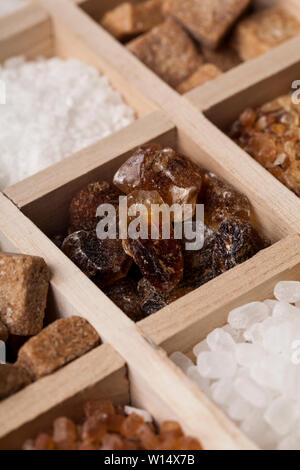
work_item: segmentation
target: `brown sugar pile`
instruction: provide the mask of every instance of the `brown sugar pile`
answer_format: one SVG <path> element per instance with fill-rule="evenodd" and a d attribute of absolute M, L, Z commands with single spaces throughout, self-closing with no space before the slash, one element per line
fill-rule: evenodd
<path fill-rule="evenodd" d="M 27 440 L 23 446 L 23 450 L 201 450 L 202 448 L 198 440 L 184 435 L 180 425 L 172 421 L 163 422 L 158 429 L 152 422 L 146 422 L 144 417 L 148 417 L 148 413 L 130 408 L 130 414 L 125 413 L 128 407 L 114 406 L 110 400 L 100 399 L 86 402 L 83 406 L 84 416 L 81 422 L 77 423 L 66 417 L 59 417 L 54 421 L 51 433 L 41 433 L 34 439 Z"/>
<path fill-rule="evenodd" d="M 145 0 L 137 4 L 127 1 L 108 11 L 101 20 L 101 24 L 116 38 L 126 43 L 127 49 L 160 77 L 180 93 L 185 93 L 209 81 L 245 61 L 256 57 L 300 34 L 300 23 L 284 8 L 268 8 L 256 11 L 254 2 L 249 0 Z"/>
<path fill-rule="evenodd" d="M 291 95 L 285 95 L 265 104 L 257 109 L 246 109 L 241 115 L 231 128 L 230 135 L 240 147 L 248 153 L 278 179 L 296 194 L 300 197 L 300 104 L 293 104 L 293 99 Z"/>

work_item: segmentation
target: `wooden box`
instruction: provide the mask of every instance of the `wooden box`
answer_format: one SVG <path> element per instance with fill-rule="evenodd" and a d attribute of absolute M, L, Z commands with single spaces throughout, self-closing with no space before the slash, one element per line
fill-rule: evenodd
<path fill-rule="evenodd" d="M 118 3 L 98 0 L 40 0 L 0 22 L 0 61 L 20 53 L 32 59 L 42 54 L 46 56 L 76 57 L 95 66 L 109 77 L 114 87 L 120 91 L 127 102 L 136 109 L 138 119 L 130 126 L 49 168 L 5 190 L 0 196 L 0 249 L 43 256 L 51 268 L 51 313 L 56 316 L 82 315 L 98 330 L 104 344 L 50 376 L 39 381 L 0 403 L 0 449 L 19 448 L 25 438 L 49 426 L 53 418 L 64 413 L 77 417 L 80 413 L 80 401 L 85 398 L 100 395 L 107 396 L 120 403 L 130 402 L 148 410 L 158 422 L 167 418 L 178 419 L 186 432 L 200 439 L 205 449 L 256 449 L 255 445 L 167 358 L 174 351 L 190 352 L 195 344 L 205 337 L 212 329 L 225 324 L 229 310 L 246 302 L 270 297 L 277 280 L 300 280 L 300 200 L 230 140 L 224 132 L 232 120 L 248 105 L 258 104 L 287 91 L 300 70 L 300 37 L 292 40 L 263 56 L 244 64 L 184 96 L 180 96 L 136 59 L 95 22 L 108 7 Z M 252 206 L 256 225 L 259 231 L 272 241 L 272 245 L 245 263 L 233 269 L 144 320 L 135 324 L 118 308 L 51 242 L 50 237 L 66 227 L 69 202 L 76 191 L 97 178 L 111 180 L 114 173 L 136 147 L 147 142 L 157 142 L 174 147 L 205 168 L 213 171 L 249 197 Z M 285 4 L 300 18 L 300 3 L 295 0 L 285 0 Z"/>

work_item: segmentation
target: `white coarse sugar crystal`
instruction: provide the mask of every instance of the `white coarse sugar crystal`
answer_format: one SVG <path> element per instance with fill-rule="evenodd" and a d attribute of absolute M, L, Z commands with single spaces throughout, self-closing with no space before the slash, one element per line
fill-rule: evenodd
<path fill-rule="evenodd" d="M 241 430 L 261 448 L 266 450 L 275 448 L 279 440 L 279 435 L 273 431 L 271 427 L 262 419 L 262 412 L 258 409 L 254 409 L 251 413 L 241 424 Z"/>
<path fill-rule="evenodd" d="M 278 300 L 283 301 L 290 303 L 300 302 L 300 282 L 294 281 L 282 281 L 278 283 L 277 283 L 274 289 L 274 295 Z"/>
<path fill-rule="evenodd" d="M 234 376 L 236 369 L 236 361 L 234 355 L 230 353 L 224 352 L 201 352 L 197 359 L 197 366 L 200 373 L 202 376 L 213 379 L 226 378 Z"/>
<path fill-rule="evenodd" d="M 274 310 L 273 309 L 277 303 L 277 301 L 275 300 L 269 299 L 265 299 L 263 303 L 269 307 L 270 313 Z"/>
<path fill-rule="evenodd" d="M 230 334 L 236 344 L 243 341 L 243 332 L 240 330 L 234 329 L 228 324 L 227 324 L 223 327 L 223 331 L 224 331 Z"/>
<path fill-rule="evenodd" d="M 4 17 L 18 10 L 24 8 L 27 4 L 28 6 L 28 1 L 24 0 L 0 0 L 0 18 Z"/>
<path fill-rule="evenodd" d="M 145 422 L 149 423 L 153 421 L 152 417 L 148 411 L 141 409 L 129 406 L 125 406 L 124 409 L 125 413 L 128 415 L 135 413 L 143 418 Z"/>
<path fill-rule="evenodd" d="M 287 451 L 296 450 L 294 451 L 300 450 L 300 441 L 299 437 L 295 436 L 292 434 L 290 434 L 281 441 L 276 450 Z"/>
<path fill-rule="evenodd" d="M 283 397 L 281 397 L 274 400 L 267 409 L 264 415 L 266 421 L 271 427 L 274 431 L 281 435 L 287 434 L 292 428 L 297 418 L 296 410 L 295 405 L 292 401 L 287 399 Z"/>
<path fill-rule="evenodd" d="M 284 385 L 284 380 L 288 363 L 286 359 L 277 355 L 272 355 L 270 354 L 262 358 L 261 362 L 252 367 L 250 373 L 251 378 L 261 386 L 264 387 L 270 391 L 282 392 Z"/>
<path fill-rule="evenodd" d="M 278 301 L 275 306 L 273 310 L 272 317 L 275 318 L 281 319 L 284 317 L 293 321 L 297 321 L 297 319 L 300 323 L 300 309 L 288 303 L 289 302 Z"/>
<path fill-rule="evenodd" d="M 253 407 L 245 400 L 242 397 L 238 396 L 234 396 L 229 406 L 227 411 L 229 416 L 234 420 L 238 421 L 242 421 L 245 419 L 250 416 L 253 411 Z"/>
<path fill-rule="evenodd" d="M 236 392 L 240 394 L 245 400 L 253 406 L 257 408 L 264 408 L 267 404 L 267 395 L 263 389 L 259 386 L 252 380 L 244 377 L 245 378 L 239 378 L 235 380 L 234 385 Z"/>
<path fill-rule="evenodd" d="M 224 405 L 228 403 L 232 395 L 233 388 L 232 379 L 222 379 L 215 382 L 214 383 L 211 387 L 212 391 L 212 397 L 213 399 L 217 404 Z"/>
<path fill-rule="evenodd" d="M 179 352 L 175 352 L 170 355 L 170 359 L 185 373 L 187 373 L 188 369 L 192 366 L 194 366 L 193 361 L 183 354 Z"/>
<path fill-rule="evenodd" d="M 234 353 L 236 345 L 232 337 L 229 333 L 223 331 L 223 329 L 219 328 L 211 332 L 207 337 L 207 343 L 209 347 L 212 351 L 222 351 L 232 353 Z"/>
<path fill-rule="evenodd" d="M 112 88 L 106 77 L 102 76 L 95 68 L 76 59 L 62 60 L 58 58 L 42 59 L 27 63 L 24 58 L 13 58 L 0 67 L 0 80 L 5 84 L 6 94 L 5 104 L 0 104 L 0 190 L 40 171 L 81 150 L 97 142 L 103 138 L 125 127 L 135 120 L 135 112 L 123 100 L 120 94 Z"/>
<path fill-rule="evenodd" d="M 263 341 L 263 345 L 266 350 L 272 353 L 283 354 L 287 355 L 292 353 L 292 345 L 293 341 L 294 333 L 295 332 L 293 323 L 286 322 L 277 326 L 273 326 L 268 329 L 265 333 Z"/>
<path fill-rule="evenodd" d="M 201 352 L 208 351 L 209 351 L 209 348 L 206 340 L 203 341 L 199 343 L 193 348 L 193 352 L 196 358 Z"/>
<path fill-rule="evenodd" d="M 263 339 L 263 333 L 262 324 L 260 323 L 255 323 L 245 330 L 243 336 L 246 341 L 256 343 L 262 343 Z"/>
<path fill-rule="evenodd" d="M 238 364 L 249 367 L 253 367 L 262 360 L 265 354 L 264 348 L 260 344 L 241 343 L 236 346 L 236 356 Z"/>
<path fill-rule="evenodd" d="M 290 399 L 299 400 L 300 396 L 300 366 L 298 365 L 293 365 L 291 362 L 287 367 L 285 371 L 284 379 L 283 384 L 283 391 L 286 397 Z"/>
<path fill-rule="evenodd" d="M 240 329 L 245 329 L 249 328 L 253 324 L 262 321 L 267 318 L 269 314 L 269 307 L 262 302 L 253 302 L 240 307 L 233 310 L 229 313 L 228 320 L 229 325 L 233 328 Z"/>

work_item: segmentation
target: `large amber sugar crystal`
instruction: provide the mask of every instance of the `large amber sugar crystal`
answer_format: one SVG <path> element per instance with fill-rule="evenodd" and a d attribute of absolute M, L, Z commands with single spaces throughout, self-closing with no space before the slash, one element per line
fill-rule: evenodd
<path fill-rule="evenodd" d="M 299 131 L 300 119 L 300 105 L 294 103 L 291 95 L 284 95 L 256 109 L 246 109 L 241 115 L 231 128 L 230 135 L 239 145 L 285 185 L 300 197 L 300 135 Z"/>
<path fill-rule="evenodd" d="M 70 233 L 80 230 L 85 230 L 89 231 L 95 229 L 101 218 L 96 216 L 97 208 L 102 204 L 110 204 L 114 206 L 117 211 L 118 209 L 120 192 L 115 187 L 104 181 L 97 181 L 99 182 L 92 183 L 77 193 L 73 198 L 71 202 L 69 211 Z"/>
<path fill-rule="evenodd" d="M 144 316 L 141 310 L 140 304 L 140 300 L 137 293 L 137 281 L 131 277 L 127 277 L 123 279 L 118 281 L 111 286 L 105 289 L 105 293 L 126 315 L 134 321 L 140 321 Z"/>
<path fill-rule="evenodd" d="M 134 153 L 121 167 L 114 176 L 114 184 L 122 191 L 128 194 L 137 189 L 141 189 L 150 191 L 157 190 L 164 202 L 170 205 L 175 204 L 196 204 L 197 195 L 200 191 L 202 183 L 201 171 L 199 167 L 187 158 L 170 148 L 164 148 L 159 145 L 147 145 L 139 148 Z"/>
<path fill-rule="evenodd" d="M 102 240 L 98 238 L 95 231 L 86 232 L 82 230 L 71 234 L 66 238 L 62 246 L 62 250 L 88 277 L 93 278 L 101 286 L 108 285 L 126 276 L 132 263 L 131 259 L 126 255 L 123 249 L 121 240 L 117 239 L 108 239 Z"/>
<path fill-rule="evenodd" d="M 139 267 L 142 273 L 149 282 L 157 289 L 161 291 L 170 291 L 179 283 L 183 275 L 183 259 L 180 240 L 170 239 L 157 239 L 159 240 L 144 239 L 140 238 L 135 240 L 128 238 L 127 240 L 123 240 L 123 246 L 127 254 L 131 256 Z"/>
<path fill-rule="evenodd" d="M 204 176 L 203 187 L 203 191 L 200 197 L 201 200 L 204 204 L 204 208 L 205 224 L 212 229 L 217 230 L 224 219 L 231 217 L 235 217 L 239 219 L 249 221 L 251 213 L 251 208 L 250 203 L 247 197 L 237 191 L 230 185 L 217 178 L 213 173 L 206 172 Z"/>

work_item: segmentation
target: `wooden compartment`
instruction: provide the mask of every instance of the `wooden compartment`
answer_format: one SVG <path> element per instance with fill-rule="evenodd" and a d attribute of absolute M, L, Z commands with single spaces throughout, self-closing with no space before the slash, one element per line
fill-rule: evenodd
<path fill-rule="evenodd" d="M 177 419 L 187 433 L 199 438 L 206 449 L 252 449 L 256 448 L 217 407 L 168 359 L 167 354 L 177 350 L 187 352 L 212 329 L 225 323 L 229 310 L 249 300 L 268 297 L 274 284 L 278 279 L 299 279 L 299 258 L 300 200 L 233 143 L 215 124 L 226 126 L 226 120 L 254 97 L 262 100 L 266 89 L 271 93 L 283 90 L 298 69 L 300 39 L 296 39 L 251 62 L 242 65 L 183 97 L 175 92 L 127 51 L 77 6 L 66 0 L 39 0 L 40 6 L 30 6 L 25 20 L 21 21 L 20 12 L 0 24 L 0 59 L 27 52 L 33 57 L 41 53 L 56 54 L 62 57 L 75 56 L 92 64 L 108 75 L 112 83 L 135 108 L 140 118 L 130 126 L 32 177 L 5 190 L 5 194 L 0 194 L 0 244 L 2 249 L 43 256 L 52 270 L 51 290 L 57 310 L 67 316 L 77 313 L 85 318 L 97 329 L 105 344 L 49 377 L 41 380 L 0 404 L 0 422 L 3 430 L 0 434 L 0 448 L 19 445 L 25 436 L 47 425 L 52 418 L 76 405 L 80 397 L 95 393 L 114 394 L 116 401 L 128 402 L 125 362 L 128 368 L 130 401 L 134 405 L 147 409 L 158 422 L 167 418 Z M 48 238 L 66 227 L 68 205 L 75 192 L 96 178 L 111 180 L 115 171 L 137 146 L 153 141 L 172 146 L 205 168 L 213 171 L 249 197 L 258 229 L 274 243 L 243 264 L 226 273 L 137 324 L 130 321 Z M 94 18 L 100 9 L 113 2 L 87 0 L 84 7 Z M 80 370 L 82 374 L 79 382 L 72 379 Z M 58 392 L 54 393 L 57 384 L 61 384 Z"/>
<path fill-rule="evenodd" d="M 89 15 L 98 25 L 101 29 L 105 29 L 101 26 L 100 22 L 104 14 L 124 2 L 124 0 L 74 0 L 75 4 L 81 7 L 83 11 Z M 252 4 L 250 12 L 254 12 L 266 9 L 277 7 L 283 8 L 300 21 L 300 4 L 299 0 L 252 0 Z M 234 70 L 238 69 L 242 75 L 244 80 L 242 81 L 247 81 L 248 77 L 246 64 L 247 66 L 248 62 L 242 62 L 240 65 L 227 72 L 223 73 L 221 77 L 196 88 L 187 94 L 192 93 L 201 93 L 201 89 L 204 98 L 206 94 L 205 89 L 215 85 L 215 88 L 221 87 L 220 80 L 225 85 L 227 78 L 227 83 L 230 83 L 230 77 L 226 77 Z M 129 2 L 134 4 L 141 3 L 146 0 L 129 0 Z M 264 55 L 262 60 L 267 60 L 266 54 Z M 293 40 L 291 40 L 286 42 L 292 44 Z M 259 67 L 256 68 L 259 72 Z"/>

